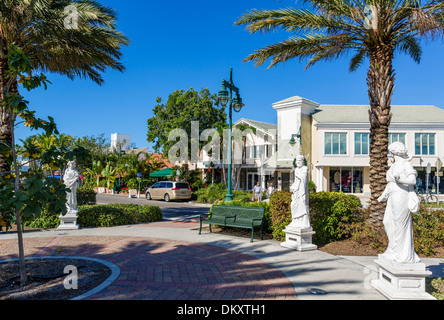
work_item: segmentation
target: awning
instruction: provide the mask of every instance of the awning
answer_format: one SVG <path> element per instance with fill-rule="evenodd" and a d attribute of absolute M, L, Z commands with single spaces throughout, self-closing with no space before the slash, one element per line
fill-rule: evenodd
<path fill-rule="evenodd" d="M 168 168 L 162 170 L 150 173 L 149 176 L 155 178 L 169 177 L 173 177 L 175 175 L 172 169 Z"/>

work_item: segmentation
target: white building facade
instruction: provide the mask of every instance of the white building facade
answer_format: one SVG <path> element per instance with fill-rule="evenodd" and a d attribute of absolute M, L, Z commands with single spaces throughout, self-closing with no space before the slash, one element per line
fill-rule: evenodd
<path fill-rule="evenodd" d="M 296 96 L 274 103 L 273 107 L 277 114 L 277 125 L 245 119 L 239 120 L 234 126 L 247 125 L 255 129 L 256 133 L 246 138 L 246 160 L 242 167 L 240 188 L 250 190 L 257 181 L 261 181 L 265 189 L 271 181 L 280 190 L 288 190 L 293 181 L 293 160 L 299 152 L 305 156 L 310 172 L 310 179 L 315 183 L 317 191 L 340 191 L 347 193 L 370 195 L 369 176 L 370 172 L 369 155 L 370 137 L 369 106 L 361 105 L 332 105 L 320 104 L 304 98 Z M 436 190 L 443 170 L 437 174 L 436 164 L 438 159 L 444 161 L 444 110 L 434 106 L 394 105 L 392 109 L 393 116 L 389 132 L 389 142 L 402 141 L 407 147 L 413 158 L 412 163 L 418 172 L 418 191 L 424 190 L 426 185 L 426 169 L 429 162 L 433 168 L 429 179 L 429 188 Z M 444 181 L 439 186 L 440 192 L 444 192 Z M 295 143 L 291 144 L 292 139 Z"/>

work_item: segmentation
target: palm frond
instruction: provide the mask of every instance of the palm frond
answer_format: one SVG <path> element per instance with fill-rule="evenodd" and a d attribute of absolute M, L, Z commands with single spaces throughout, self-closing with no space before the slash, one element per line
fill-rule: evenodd
<path fill-rule="evenodd" d="M 350 49 L 356 48 L 357 45 L 346 35 L 326 36 L 322 34 L 311 34 L 304 37 L 291 37 L 290 39 L 271 45 L 259 50 L 257 50 L 246 58 L 245 61 L 255 61 L 257 66 L 264 64 L 267 60 L 271 59 L 271 63 L 268 69 L 279 63 L 288 61 L 297 58 L 301 61 L 308 58 L 310 60 L 306 68 L 321 60 L 326 60 L 336 58 L 345 53 Z"/>

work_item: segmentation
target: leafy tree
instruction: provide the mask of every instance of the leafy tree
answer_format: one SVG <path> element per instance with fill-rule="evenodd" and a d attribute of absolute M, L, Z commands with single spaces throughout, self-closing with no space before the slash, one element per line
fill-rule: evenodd
<path fill-rule="evenodd" d="M 109 190 L 111 178 L 112 179 L 115 175 L 116 171 L 116 168 L 113 168 L 111 162 L 107 162 L 107 163 L 104 169 L 102 170 L 101 175 L 102 177 L 106 178 L 107 187 Z"/>
<path fill-rule="evenodd" d="M 162 151 L 164 154 L 168 154 L 170 148 L 176 144 L 176 141 L 169 141 L 169 135 L 172 130 L 181 129 L 187 133 L 188 141 L 188 147 L 189 153 L 185 156 L 189 159 L 191 155 L 192 122 L 196 120 L 199 124 L 199 138 L 204 129 L 214 129 L 219 130 L 226 127 L 227 116 L 224 107 L 219 107 L 215 104 L 216 100 L 216 96 L 210 94 L 209 89 L 202 89 L 199 93 L 192 88 L 187 91 L 181 90 L 177 90 L 170 94 L 165 104 L 160 97 L 156 99 L 157 104 L 153 109 L 154 116 L 147 120 L 148 128 L 147 141 L 155 143 L 154 148 L 156 152 Z M 203 144 L 201 141 L 196 141 L 200 150 Z M 186 163 L 184 168 L 188 169 L 188 163 Z M 185 174 L 186 180 L 189 174 Z"/>
<path fill-rule="evenodd" d="M 7 85 L 6 76 L 9 70 L 8 49 L 11 45 L 18 45 L 30 59 L 32 69 L 52 72 L 66 76 L 72 79 L 79 77 L 91 79 L 100 86 L 103 82 L 102 74 L 108 67 L 122 72 L 124 68 L 120 61 L 121 55 L 121 47 L 129 44 L 129 40 L 116 29 L 116 12 L 110 8 L 102 5 L 96 0 L 0 0 L 0 88 L 3 93 Z M 10 145 L 12 141 L 11 133 L 15 118 L 6 108 L 0 106 L 0 141 Z M 3 153 L 0 157 L 0 171 L 10 171 L 10 166 Z M 8 88 L 10 92 L 18 92 L 18 80 L 13 78 Z"/>
<path fill-rule="evenodd" d="M 427 36 L 431 39 L 437 35 L 442 35 L 443 27 L 444 1 L 396 0 L 306 0 L 302 2 L 311 6 L 311 10 L 306 8 L 292 8 L 273 10 L 252 10 L 246 13 L 236 21 L 236 25 L 245 25 L 250 33 L 264 33 L 280 29 L 296 34 L 287 40 L 267 46 L 248 56 L 244 61 L 254 61 L 258 67 L 270 59 L 272 66 L 295 59 L 302 60 L 308 58 L 307 68 L 320 61 L 330 61 L 351 53 L 350 71 L 355 71 L 367 58 L 370 62 L 367 75 L 368 93 L 370 104 L 369 116 L 370 128 L 370 163 L 371 217 L 369 221 L 375 226 L 381 226 L 386 204 L 380 204 L 377 200 L 385 188 L 385 177 L 388 166 L 388 130 L 392 119 L 391 101 L 395 86 L 395 71 L 393 65 L 395 53 L 405 53 L 419 64 L 421 57 L 421 39 Z"/>
<path fill-rule="evenodd" d="M 25 124 L 34 129 L 43 129 L 49 137 L 52 133 L 58 133 L 53 119 L 49 117 L 48 121 L 34 117 L 34 113 L 28 107 L 28 102 L 10 87 L 17 78 L 26 90 L 32 90 L 46 83 L 46 79 L 44 75 L 31 76 L 32 68 L 30 59 L 16 46 L 11 46 L 8 51 L 8 72 L 6 76 L 7 84 L 2 92 L 1 107 L 8 111 L 11 116 L 9 119 L 11 128 L 12 143 L 9 145 L 3 142 L 1 144 L 2 148 L 0 151 L 1 155 L 9 154 L 3 159 L 7 159 L 8 163 L 15 170 L 7 171 L 0 171 L 0 214 L 9 221 L 15 216 L 17 227 L 19 254 L 20 283 L 23 287 L 27 282 L 24 254 L 22 230 L 22 219 L 34 215 L 39 216 L 41 211 L 48 206 L 61 213 L 66 211 L 65 205 L 67 188 L 57 179 L 44 179 L 43 173 L 37 170 L 21 174 L 15 142 L 13 119 L 18 117 L 23 119 Z"/>

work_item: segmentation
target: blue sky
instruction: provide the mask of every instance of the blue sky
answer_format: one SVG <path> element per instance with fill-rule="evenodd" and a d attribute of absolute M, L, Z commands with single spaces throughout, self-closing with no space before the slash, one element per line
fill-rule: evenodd
<path fill-rule="evenodd" d="M 208 88 L 213 94 L 219 91 L 222 79 L 228 79 L 230 67 L 234 70 L 234 82 L 239 87 L 246 107 L 239 113 L 234 113 L 233 120 L 245 118 L 277 124 L 276 114 L 271 105 L 275 102 L 296 95 L 324 104 L 368 104 L 366 77 L 368 61 L 354 73 L 348 73 L 348 59 L 320 63 L 305 71 L 305 62 L 293 61 L 267 70 L 267 64 L 258 68 L 252 62 L 243 63 L 243 59 L 256 49 L 289 38 L 289 34 L 281 31 L 263 35 L 251 35 L 242 27 L 234 26 L 234 21 L 246 11 L 254 8 L 267 9 L 294 6 L 295 0 L 251 0 L 231 1 L 195 0 L 183 1 L 104 0 L 100 2 L 116 9 L 119 14 L 118 29 L 130 38 L 131 44 L 123 49 L 123 62 L 127 69 L 124 74 L 110 70 L 104 75 L 105 85 L 99 86 L 88 80 L 77 79 L 73 81 L 56 75 L 46 74 L 52 83 L 46 91 L 40 89 L 29 93 L 22 92 L 30 102 L 30 107 L 41 117 L 54 116 L 60 132 L 77 137 L 104 134 L 109 140 L 111 133 L 129 134 L 138 147 L 152 147 L 146 140 L 147 128 L 147 119 L 151 117 L 156 98 L 161 97 L 166 101 L 170 93 L 178 89 L 195 89 Z M 396 86 L 392 104 L 420 104 L 444 107 L 444 63 L 442 58 L 443 46 L 442 40 L 437 40 L 433 44 L 424 44 L 422 62 L 418 65 L 405 55 L 395 56 Z M 22 139 L 34 133 L 21 126 L 17 128 L 17 138 Z"/>

